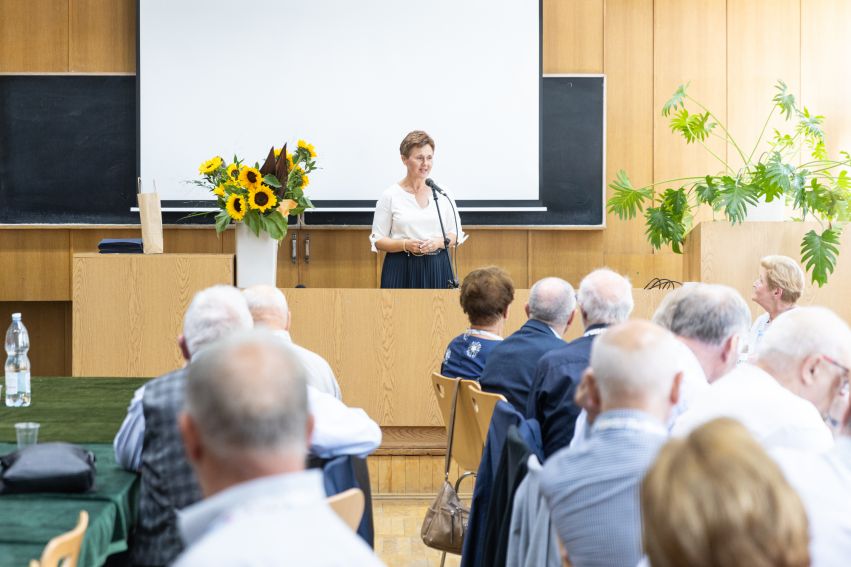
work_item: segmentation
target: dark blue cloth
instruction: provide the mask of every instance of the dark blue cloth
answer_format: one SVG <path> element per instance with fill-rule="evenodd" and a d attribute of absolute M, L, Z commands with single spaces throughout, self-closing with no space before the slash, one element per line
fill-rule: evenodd
<path fill-rule="evenodd" d="M 465 333 L 454 338 L 449 344 L 445 352 L 444 359 L 441 369 L 441 374 L 448 377 L 470 379 L 478 379 L 481 375 L 488 356 L 495 346 L 502 344 L 502 340 L 486 339 L 472 335 Z"/>
<path fill-rule="evenodd" d="M 545 458 L 548 458 L 559 449 L 569 445 L 573 437 L 575 422 L 582 409 L 574 403 L 575 391 L 589 363 L 591 348 L 596 335 L 581 337 L 559 348 L 549 351 L 540 358 L 535 371 L 535 376 L 525 410 L 526 417 L 535 419 L 539 422 L 543 437 Z M 588 327 L 588 331 L 605 327 L 602 325 Z"/>
<path fill-rule="evenodd" d="M 542 455 L 542 444 L 539 424 L 534 420 L 528 420 L 510 404 L 501 401 L 496 404 L 489 429 L 487 439 L 476 478 L 468 524 L 462 551 L 461 567 L 478 567 L 483 565 L 486 528 L 489 519 L 490 501 L 496 475 L 510 426 L 514 425 L 527 447 L 541 459 Z"/>
<path fill-rule="evenodd" d="M 369 474 L 365 459 L 349 455 L 343 455 L 331 459 L 321 464 L 326 494 L 331 496 L 352 488 L 359 488 L 364 492 L 365 502 L 364 512 L 357 533 L 370 547 L 374 547 L 374 536 L 373 515 Z"/>
<path fill-rule="evenodd" d="M 479 381 L 484 391 L 502 394 L 518 410 L 525 411 L 529 394 L 533 381 L 538 361 L 546 352 L 565 345 L 564 341 L 555 335 L 551 328 L 545 323 L 530 319 L 518 330 L 495 347 L 489 355 Z"/>
<path fill-rule="evenodd" d="M 452 278 L 449 256 L 445 250 L 439 250 L 438 254 L 417 256 L 403 252 L 393 253 L 387 253 L 384 260 L 381 278 L 381 288 L 386 289 L 447 289 Z"/>

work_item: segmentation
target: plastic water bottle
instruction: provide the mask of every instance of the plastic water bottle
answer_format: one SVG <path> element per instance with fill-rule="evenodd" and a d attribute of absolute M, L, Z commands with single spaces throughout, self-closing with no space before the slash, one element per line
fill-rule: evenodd
<path fill-rule="evenodd" d="M 7 355 L 5 366 L 5 400 L 6 406 L 13 407 L 29 406 L 31 402 L 30 363 L 27 355 L 30 344 L 27 330 L 22 322 L 20 313 L 13 313 L 12 322 L 6 333 L 5 347 Z"/>

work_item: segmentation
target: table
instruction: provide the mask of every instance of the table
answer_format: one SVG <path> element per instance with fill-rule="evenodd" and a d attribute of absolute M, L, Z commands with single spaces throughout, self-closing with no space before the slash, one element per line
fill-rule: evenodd
<path fill-rule="evenodd" d="M 78 565 L 82 567 L 95 567 L 103 564 L 108 556 L 126 549 L 128 535 L 135 521 L 139 482 L 137 475 L 123 470 L 115 463 L 111 442 L 121 423 L 134 390 L 144 383 L 146 379 L 72 378 L 32 378 L 33 404 L 28 408 L 8 408 L 0 405 L 0 455 L 14 450 L 14 422 L 35 421 L 41 423 L 39 441 L 67 441 L 82 444 L 95 453 L 97 472 L 95 489 L 87 494 L 33 494 L 0 496 L 0 565 L 26 566 L 30 559 L 37 559 L 50 539 L 74 527 L 81 508 L 89 512 L 89 521 Z"/>

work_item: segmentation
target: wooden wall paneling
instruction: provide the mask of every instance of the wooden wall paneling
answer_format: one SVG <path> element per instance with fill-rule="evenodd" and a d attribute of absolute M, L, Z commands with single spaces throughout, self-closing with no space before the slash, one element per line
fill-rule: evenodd
<path fill-rule="evenodd" d="M 800 46 L 800 0 L 727 0 L 727 113 L 730 132 L 747 157 L 752 153 L 756 157 L 767 150 L 774 128 L 791 131 L 789 127 L 795 122 L 787 122 L 777 111 L 769 123 L 762 143 L 756 149 L 754 145 L 769 114 L 778 79 L 782 79 L 796 95 L 800 92 L 801 51 Z M 726 154 L 733 168 L 740 168 L 743 162 L 735 148 L 731 146 Z"/>
<path fill-rule="evenodd" d="M 812 113 L 825 116 L 824 129 L 829 155 L 836 160 L 839 150 L 851 151 L 851 113 L 848 103 L 851 98 L 851 77 L 847 71 L 851 55 L 851 36 L 848 32 L 848 25 L 851 20 L 851 4 L 846 0 L 818 0 L 802 2 L 801 17 L 801 41 L 802 101 Z"/>
<path fill-rule="evenodd" d="M 17 312 L 22 313 L 22 319 L 28 331 L 31 345 L 28 354 L 31 364 L 31 375 L 36 376 L 71 376 L 70 328 L 71 322 L 71 304 L 67 301 L 44 302 L 4 301 L 0 303 L 0 330 L 3 334 L 11 321 L 11 314 Z"/>
<path fill-rule="evenodd" d="M 683 281 L 683 270 L 682 266 L 683 256 L 675 254 L 612 254 L 607 252 L 604 256 L 604 265 L 629 278 L 634 288 L 643 288 L 655 278 L 666 279 L 677 281 Z"/>
<path fill-rule="evenodd" d="M 582 278 L 592 270 L 604 266 L 604 253 L 603 249 L 605 234 L 601 231 L 530 231 L 531 245 L 531 270 L 529 276 L 530 285 L 543 277 L 552 276 L 562 277 L 577 288 Z"/>
<path fill-rule="evenodd" d="M 136 73 L 136 0 L 67 0 L 69 5 L 69 70 L 73 72 L 99 72 Z"/>
<path fill-rule="evenodd" d="M 62 229 L 1 229 L 0 234 L 0 263 L 3 267 L 3 276 L 0 280 L 0 301 L 67 301 L 71 298 L 69 244 L 69 231 Z"/>
<path fill-rule="evenodd" d="M 603 36 L 604 0 L 543 0 L 543 73 L 603 73 Z"/>
<path fill-rule="evenodd" d="M 25 73 L 68 72 L 68 47 L 69 37 L 68 14 L 68 0 L 0 0 L 0 72 Z"/>
<path fill-rule="evenodd" d="M 500 230 L 474 229 L 469 231 L 469 237 L 467 241 L 458 247 L 458 277 L 460 282 L 470 272 L 478 268 L 491 265 L 500 266 L 508 272 L 517 288 L 526 288 L 530 286 L 528 270 L 527 251 L 528 230 Z"/>
<path fill-rule="evenodd" d="M 224 235 L 217 235 L 212 225 L 201 228 L 164 228 L 163 235 L 163 241 L 164 253 L 168 254 L 177 253 L 183 254 L 198 253 L 223 254 Z"/>
<path fill-rule="evenodd" d="M 313 288 L 322 287 L 357 288 L 377 288 L 381 280 L 376 279 L 375 263 L 378 255 L 370 251 L 369 238 L 370 229 L 344 230 L 312 230 L 304 227 L 300 231 L 298 251 L 301 267 L 301 277 L 299 282 Z M 306 243 L 309 239 L 310 254 L 308 262 L 306 254 Z"/>
<path fill-rule="evenodd" d="M 299 231 L 296 229 L 290 229 L 285 237 L 281 242 L 278 249 L 277 270 L 277 277 L 276 282 L 278 287 L 289 288 L 293 288 L 297 285 L 302 282 L 300 270 L 301 264 L 301 255 L 298 251 L 299 243 Z M 235 230 L 227 230 L 230 242 L 226 238 L 223 248 L 226 250 L 231 249 L 235 251 Z M 297 252 L 295 264 L 292 260 L 292 248 L 293 244 L 292 239 L 295 235 Z"/>

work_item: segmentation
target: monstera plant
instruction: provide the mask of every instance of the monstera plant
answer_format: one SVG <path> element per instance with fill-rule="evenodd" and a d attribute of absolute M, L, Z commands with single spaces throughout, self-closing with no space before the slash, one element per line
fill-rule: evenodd
<path fill-rule="evenodd" d="M 796 220 L 815 219 L 820 225 L 820 229 L 807 231 L 801 244 L 801 261 L 815 283 L 822 287 L 835 268 L 841 229 L 850 216 L 851 182 L 847 169 L 851 164 L 851 155 L 845 151 L 839 152 L 840 160 L 829 159 L 822 128 L 824 117 L 810 113 L 806 106 L 801 111 L 784 81 L 778 81 L 770 110 L 758 138 L 747 154 L 716 115 L 687 93 L 688 85 L 681 85 L 663 107 L 662 115 L 670 118 L 670 130 L 682 136 L 687 144 L 699 143 L 720 163 L 720 170 L 709 174 L 654 182 L 640 187 L 634 187 L 625 171 L 621 169 L 610 186 L 615 192 L 607 203 L 607 209 L 622 219 L 632 219 L 640 212 L 644 215 L 647 239 L 656 250 L 667 244 L 675 253 L 680 253 L 698 207 L 705 204 L 734 224 L 744 221 L 750 209 L 763 198 L 767 203 L 782 198 L 798 213 Z M 705 144 L 709 138 L 721 138 L 738 157 L 735 167 Z M 790 126 L 787 132 L 775 129 L 766 150 L 756 154 L 762 143 L 771 120 L 778 112 Z"/>

